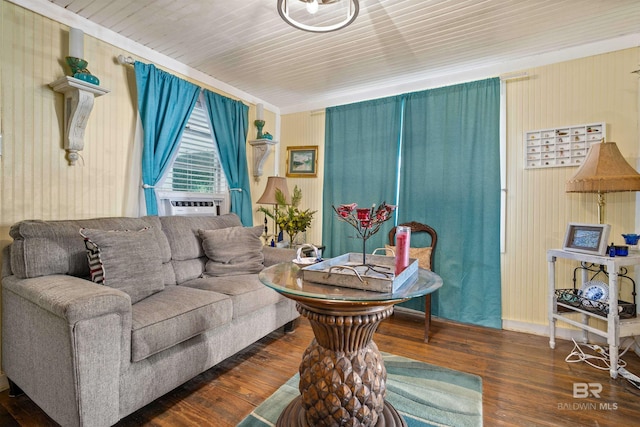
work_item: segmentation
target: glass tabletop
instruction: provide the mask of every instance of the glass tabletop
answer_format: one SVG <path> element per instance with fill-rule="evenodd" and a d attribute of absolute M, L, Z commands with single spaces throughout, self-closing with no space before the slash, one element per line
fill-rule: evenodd
<path fill-rule="evenodd" d="M 434 292 L 442 286 L 442 278 L 429 270 L 419 269 L 417 277 L 409 280 L 393 293 L 378 292 L 321 284 L 303 280 L 301 268 L 291 262 L 286 262 L 271 266 L 263 270 L 259 275 L 261 282 L 267 286 L 283 294 L 295 297 L 301 297 L 326 300 L 354 302 L 368 302 L 399 301 L 421 296 Z"/>

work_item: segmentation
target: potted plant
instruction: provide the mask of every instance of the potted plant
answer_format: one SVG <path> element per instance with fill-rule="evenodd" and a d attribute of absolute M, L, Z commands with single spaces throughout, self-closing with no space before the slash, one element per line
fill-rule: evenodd
<path fill-rule="evenodd" d="M 263 213 L 273 219 L 278 229 L 288 234 L 289 238 L 290 246 L 293 246 L 296 237 L 300 232 L 304 232 L 309 228 L 314 215 L 318 211 L 312 211 L 309 209 L 303 210 L 298 207 L 302 198 L 302 191 L 296 184 L 291 197 L 291 203 L 287 204 L 284 196 L 280 189 L 276 190 L 276 198 L 277 204 L 273 211 L 264 207 L 259 207 L 258 211 Z"/>

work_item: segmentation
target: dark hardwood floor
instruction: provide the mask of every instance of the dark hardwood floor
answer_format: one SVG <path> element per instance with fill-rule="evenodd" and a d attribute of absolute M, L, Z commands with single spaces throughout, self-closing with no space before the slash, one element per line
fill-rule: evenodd
<path fill-rule="evenodd" d="M 574 343 L 560 340 L 555 351 L 548 347 L 548 338 L 528 334 L 475 327 L 434 319 L 430 344 L 422 343 L 422 318 L 404 313 L 396 313 L 393 317 L 382 322 L 375 337 L 380 350 L 481 376 L 483 380 L 483 410 L 484 426 L 640 426 L 640 391 L 623 379 L 610 379 L 607 371 L 601 371 L 582 363 L 571 364 L 564 361 Z M 313 336 L 306 319 L 300 319 L 293 334 L 276 332 L 117 423 L 119 427 L 142 426 L 234 426 L 296 372 L 301 355 Z M 6 390 L 0 394 L 0 426 L 56 426 L 27 396 L 11 398 Z M 603 386 L 599 398 L 573 398 L 574 383 L 596 383 Z M 627 369 L 640 377 L 640 358 L 630 350 L 623 358 L 628 364 Z"/>

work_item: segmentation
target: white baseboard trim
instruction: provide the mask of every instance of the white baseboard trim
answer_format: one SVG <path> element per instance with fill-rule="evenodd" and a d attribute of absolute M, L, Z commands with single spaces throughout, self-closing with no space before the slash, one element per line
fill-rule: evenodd
<path fill-rule="evenodd" d="M 517 332 L 525 333 L 547 337 L 549 336 L 549 324 L 538 324 L 509 320 L 502 320 L 502 329 Z M 582 342 L 583 335 L 583 331 L 576 329 L 571 329 L 560 327 L 556 327 L 556 339 L 560 339 L 569 341 L 573 339 L 577 342 Z M 417 310 L 396 306 L 393 310 L 411 315 L 424 318 L 424 312 Z M 593 334 L 589 334 L 589 342 L 601 345 L 606 343 L 606 338 Z M 640 344 L 637 344 L 633 349 L 640 357 Z"/>
<path fill-rule="evenodd" d="M 4 372 L 0 371 L 0 391 L 3 391 L 8 389 L 9 387 L 8 378 Z"/>
<path fill-rule="evenodd" d="M 537 324 L 508 320 L 503 320 L 502 325 L 503 329 L 518 332 L 528 333 L 541 336 L 549 336 L 549 324 Z M 556 333 L 555 335 L 557 339 L 569 340 L 573 339 L 581 343 L 583 336 L 583 331 L 576 329 L 567 329 L 569 328 L 556 327 Z M 593 334 L 589 334 L 589 342 L 601 344 L 602 343 L 606 343 L 606 341 L 603 337 Z"/>

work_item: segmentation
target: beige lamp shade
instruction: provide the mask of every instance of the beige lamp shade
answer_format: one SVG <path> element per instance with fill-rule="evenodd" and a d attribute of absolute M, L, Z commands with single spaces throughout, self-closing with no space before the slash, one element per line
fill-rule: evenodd
<path fill-rule="evenodd" d="M 258 204 L 268 204 L 275 205 L 277 204 L 276 193 L 278 189 L 282 192 L 285 198 L 286 203 L 289 204 L 291 199 L 286 182 L 286 178 L 274 176 L 269 176 L 266 187 L 264 192 L 260 198 L 257 201 Z"/>
<path fill-rule="evenodd" d="M 598 193 L 630 191 L 640 191 L 640 174 L 624 159 L 615 142 L 600 142 L 592 145 L 589 150 L 585 161 L 572 178 L 567 181 L 566 186 L 566 192 L 575 192 Z"/>
<path fill-rule="evenodd" d="M 585 161 L 572 178 L 566 184 L 566 192 L 598 193 L 598 219 L 600 224 L 604 224 L 604 208 L 605 204 L 604 193 L 611 192 L 640 191 L 640 174 L 624 159 L 615 142 L 602 142 L 591 145 Z"/>

